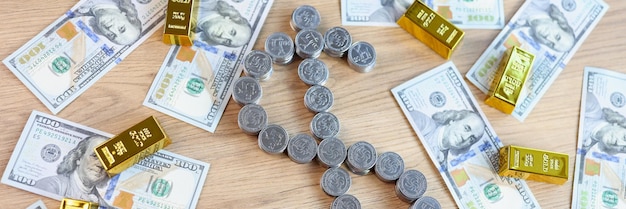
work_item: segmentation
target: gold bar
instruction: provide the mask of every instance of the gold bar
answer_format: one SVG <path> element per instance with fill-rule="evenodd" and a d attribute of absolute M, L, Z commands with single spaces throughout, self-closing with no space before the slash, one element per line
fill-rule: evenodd
<path fill-rule="evenodd" d="M 152 154 L 166 146 L 171 144 L 171 140 L 166 134 L 154 116 L 151 116 L 101 144 L 94 149 L 99 159 L 109 176 L 113 176 L 132 166 L 147 156 Z"/>
<path fill-rule="evenodd" d="M 192 46 L 193 34 L 192 27 L 193 19 L 197 18 L 197 6 L 193 4 L 195 0 L 168 0 L 167 10 L 166 15 L 166 20 L 164 28 L 163 42 L 167 44 L 172 44 L 184 46 Z"/>
<path fill-rule="evenodd" d="M 518 99 L 526 81 L 530 71 L 531 71 L 534 55 L 516 46 L 514 46 L 506 52 L 501 61 L 491 85 L 488 95 L 485 101 L 486 104 L 495 108 L 507 114 L 511 114 L 516 106 Z"/>
<path fill-rule="evenodd" d="M 500 165 L 499 174 L 501 176 L 510 177 L 544 182 L 556 184 L 564 184 L 568 179 L 568 162 L 569 158 L 567 154 L 552 152 L 510 145 L 501 148 L 500 150 L 499 167 Z"/>
<path fill-rule="evenodd" d="M 398 19 L 397 24 L 436 52 L 445 59 L 450 59 L 451 54 L 462 39 L 465 33 L 445 18 L 435 12 L 419 0 L 417 0 L 409 7 L 403 16 Z"/>
<path fill-rule="evenodd" d="M 67 198 L 63 198 L 63 199 L 61 202 L 60 209 L 98 209 L 100 204 L 91 202 L 80 200 Z"/>

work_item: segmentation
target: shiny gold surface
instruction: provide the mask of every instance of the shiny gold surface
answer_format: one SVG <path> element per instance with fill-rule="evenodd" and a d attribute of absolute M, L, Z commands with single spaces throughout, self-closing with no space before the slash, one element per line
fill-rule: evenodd
<path fill-rule="evenodd" d="M 147 92 L 171 45 L 163 44 L 160 29 L 56 116 L 110 133 L 116 134 L 151 115 L 156 117 L 173 142 L 165 150 L 210 163 L 211 167 L 199 198 L 198 209 L 213 208 L 328 208 L 333 200 L 320 189 L 319 181 L 325 169 L 314 163 L 302 165 L 293 162 L 285 155 L 269 155 L 259 149 L 256 137 L 242 133 L 237 124 L 237 115 L 241 107 L 230 99 L 214 134 L 142 105 Z M 379 153 L 390 151 L 396 152 L 404 158 L 406 169 L 417 169 L 427 177 L 428 187 L 425 194 L 436 198 L 443 208 L 458 208 L 442 177 L 436 168 L 390 92 L 390 89 L 447 61 L 400 27 L 378 27 L 342 26 L 348 30 L 355 40 L 367 41 L 375 47 L 377 55 L 376 66 L 370 73 L 358 73 L 350 68 L 345 59 L 329 57 L 324 53 L 319 57 L 331 70 L 326 85 L 336 96 L 332 111 L 339 119 L 342 126 L 338 137 L 348 146 L 362 140 L 370 142 Z M 571 162 L 575 159 L 580 112 L 583 71 L 585 66 L 600 67 L 626 73 L 624 54 L 626 25 L 624 21 L 626 1 L 608 1 L 610 8 L 572 58 L 526 120 L 521 122 L 481 102 L 486 95 L 473 85 L 468 83 L 470 91 L 504 145 L 512 144 L 568 154 Z M 309 125 L 313 115 L 305 108 L 302 98 L 309 87 L 299 79 L 296 69 L 301 60 L 297 58 L 287 66 L 274 65 L 274 72 L 269 80 L 261 83 L 264 92 L 260 103 L 268 113 L 269 121 L 283 126 L 290 134 L 309 133 Z M 0 25 L 1 37 L 0 58 L 4 59 L 39 33 L 72 7 L 78 1 L 56 1 L 43 4 L 41 0 L 6 0 L 0 8 L 0 19 L 9 20 Z M 33 110 L 51 113 L 6 66 L 0 64 L 0 122 L 0 170 L 4 171 L 29 116 Z M 373 175 L 362 176 L 351 174 L 353 183 L 348 193 L 357 197 L 365 208 L 408 208 L 409 204 L 399 200 L 394 191 L 395 184 L 382 182 Z M 501 30 L 493 29 L 473 29 L 465 31 L 464 39 L 450 59 L 464 76 Z M 305 2 L 293 0 L 277 0 L 274 4 L 252 49 L 264 50 L 264 39 L 274 32 L 284 32 L 294 38 L 296 33 L 288 26 L 292 10 Z M 570 209 L 573 178 L 567 182 L 561 185 L 532 181 L 525 181 L 543 209 Z M 0 201 L 15 208 L 23 208 L 40 199 L 50 208 L 57 208 L 59 201 L 0 183 Z M 319 10 L 322 20 L 319 31 L 341 25 L 341 10 L 339 1 L 306 1 Z M 509 21 L 525 0 L 505 0 L 504 5 L 505 20 Z M 574 162 L 567 172 L 573 177 Z"/>
<path fill-rule="evenodd" d="M 99 207 L 99 205 L 97 203 L 89 202 L 81 200 L 72 199 L 68 198 L 64 198 L 61 202 L 59 209 L 98 209 Z"/>
<path fill-rule="evenodd" d="M 163 34 L 163 42 L 167 44 L 172 44 L 184 46 L 191 46 L 193 38 L 192 23 L 193 23 L 192 19 L 196 18 L 197 12 L 198 7 L 194 5 L 195 0 L 168 0 L 165 24 Z"/>
<path fill-rule="evenodd" d="M 154 153 L 159 150 L 168 145 L 171 144 L 171 139 L 167 136 L 154 116 L 151 116 L 146 119 L 97 146 L 94 150 L 99 159 L 109 176 L 113 176 L 125 170 L 147 156 Z"/>
<path fill-rule="evenodd" d="M 453 24 L 420 1 L 415 1 L 407 10 L 405 14 L 397 21 L 398 25 L 405 30 L 428 46 L 445 59 L 449 59 L 456 47 L 461 41 L 464 35 L 464 32 Z"/>
<path fill-rule="evenodd" d="M 500 148 L 500 162 L 499 175 L 509 177 L 538 181 L 556 184 L 564 184 L 568 179 L 569 156 L 566 154 L 522 147 L 511 145 Z"/>
<path fill-rule="evenodd" d="M 524 86 L 530 71 L 531 71 L 534 58 L 534 55 L 516 46 L 513 46 L 504 54 L 492 83 L 489 94 L 485 100 L 485 104 L 495 108 L 507 114 L 511 114 L 516 106 L 519 96 Z"/>

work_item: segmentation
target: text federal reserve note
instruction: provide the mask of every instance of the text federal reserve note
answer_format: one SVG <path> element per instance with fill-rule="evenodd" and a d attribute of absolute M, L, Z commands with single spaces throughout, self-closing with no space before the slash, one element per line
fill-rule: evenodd
<path fill-rule="evenodd" d="M 513 178 L 502 177 L 497 174 L 499 159 L 499 149 L 503 146 L 469 89 L 462 76 L 452 62 L 447 62 L 396 87 L 391 90 L 395 98 L 431 159 L 441 174 L 459 208 L 514 208 L 527 209 L 540 207 L 525 181 Z"/>
<path fill-rule="evenodd" d="M 4 64 L 31 90 L 50 111 L 55 114 L 63 109 L 126 57 L 140 44 L 158 29 L 163 23 L 167 0 L 138 1 L 134 0 L 81 0 L 61 17 L 16 51 L 3 60 Z"/>
<path fill-rule="evenodd" d="M 574 176 L 572 204 L 571 208 L 603 209 L 608 208 L 626 208 L 626 106 L 626 74 L 614 72 L 609 70 L 591 67 L 586 67 L 584 71 L 577 149 Z"/>
<path fill-rule="evenodd" d="M 504 12 L 502 0 L 476 0 L 464 1 L 442 0 L 432 1 L 434 0 L 425 0 L 424 3 L 429 7 L 460 28 L 465 29 L 501 29 L 504 25 Z M 415 0 L 341 0 L 342 25 L 348 25 L 371 26 L 397 26 L 396 21 L 405 13 L 407 9 Z"/>
<path fill-rule="evenodd" d="M 102 166 L 94 151 L 95 147 L 113 135 L 50 115 L 39 112 L 33 111 L 24 128 L 2 177 L 2 183 L 44 196 L 59 200 L 65 197 L 99 203 L 101 206 L 123 208 L 174 208 L 178 209 L 195 208 L 209 168 L 209 164 L 162 150 L 157 152 L 117 175 L 109 178 Z"/>
<path fill-rule="evenodd" d="M 208 131 L 214 132 L 230 98 L 232 84 L 234 79 L 238 78 L 243 69 L 241 64 L 244 56 L 252 49 L 274 0 L 257 0 L 234 2 L 210 0 L 201 0 L 195 3 L 199 6 L 197 23 L 195 23 L 195 35 L 192 47 L 173 46 L 168 53 L 148 92 L 143 104 L 149 107 Z"/>
<path fill-rule="evenodd" d="M 565 0 L 527 0 L 520 8 L 504 28 L 471 68 L 466 75 L 469 81 L 475 85 L 486 94 L 488 91 L 500 61 L 505 51 L 513 46 L 517 46 L 535 55 L 534 63 L 524 88 L 519 97 L 517 105 L 512 114 L 516 118 L 521 121 L 525 119 L 548 89 L 580 46 L 608 9 L 608 5 L 600 0 L 583 0 L 579 1 Z"/>

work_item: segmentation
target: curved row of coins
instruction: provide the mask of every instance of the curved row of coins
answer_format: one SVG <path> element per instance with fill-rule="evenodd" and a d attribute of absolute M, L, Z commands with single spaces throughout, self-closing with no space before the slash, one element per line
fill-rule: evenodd
<path fill-rule="evenodd" d="M 319 165 L 327 169 L 321 177 L 320 186 L 327 195 L 335 197 L 330 208 L 362 208 L 359 200 L 354 196 L 347 193 L 352 183 L 349 173 L 340 166 L 344 163 L 351 172 L 358 175 L 367 175 L 372 171 L 381 181 L 395 183 L 395 191 L 399 199 L 412 204 L 409 208 L 440 208 L 438 201 L 432 197 L 424 196 L 427 186 L 425 175 L 416 170 L 404 170 L 404 162 L 401 156 L 394 152 L 386 152 L 378 155 L 374 146 L 365 141 L 356 142 L 347 148 L 341 139 L 337 138 L 340 128 L 339 119 L 329 111 L 333 105 L 334 99 L 333 93 L 324 85 L 329 76 L 329 68 L 318 58 L 323 50 L 329 57 L 342 57 L 347 50 L 349 66 L 359 72 L 368 72 L 373 69 L 376 57 L 374 47 L 368 43 L 360 41 L 353 43 L 351 36 L 346 29 L 339 27 L 330 28 L 323 37 L 316 29 L 321 21 L 318 10 L 306 4 L 295 9 L 290 22 L 291 28 L 298 32 L 294 41 L 287 34 L 280 32 L 271 34 L 265 41 L 265 51 L 253 50 L 244 57 L 244 75 L 235 81 L 232 96 L 233 100 L 243 107 L 238 114 L 238 126 L 245 134 L 258 135 L 258 146 L 264 151 L 270 154 L 282 154 L 286 152 L 289 158 L 294 162 L 302 164 L 311 162 L 315 159 Z M 298 76 L 309 87 L 304 96 L 305 107 L 315 115 L 310 123 L 311 134 L 299 133 L 291 137 L 282 126 L 268 123 L 268 114 L 259 103 L 262 96 L 262 89 L 259 82 L 268 80 L 273 72 L 273 64 L 285 65 L 292 62 L 295 53 L 304 60 L 298 64 Z"/>

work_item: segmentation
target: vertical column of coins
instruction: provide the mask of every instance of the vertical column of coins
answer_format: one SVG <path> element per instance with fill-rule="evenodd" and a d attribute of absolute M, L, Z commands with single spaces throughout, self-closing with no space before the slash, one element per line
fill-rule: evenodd
<path fill-rule="evenodd" d="M 323 62 L 317 59 L 307 58 L 302 61 L 298 66 L 298 75 L 301 80 L 306 84 L 310 86 L 313 85 L 324 85 L 327 80 L 328 80 L 329 76 L 329 71 L 327 65 Z"/>
<path fill-rule="evenodd" d="M 238 125 L 241 130 L 245 133 L 251 135 L 257 135 L 268 123 L 268 117 L 266 112 L 262 106 L 255 104 L 248 104 L 241 108 L 238 114 Z"/>
<path fill-rule="evenodd" d="M 338 118 L 333 114 L 329 112 L 320 112 L 315 115 L 311 121 L 310 125 L 310 129 L 314 137 L 318 139 L 323 140 L 328 138 L 332 138 L 337 136 L 340 130 L 340 124 Z"/>
<path fill-rule="evenodd" d="M 402 200 L 406 202 L 411 203 L 421 197 L 425 192 L 427 188 L 427 182 L 425 176 L 420 172 L 416 170 L 407 170 L 402 174 L 396 182 L 395 189 L 396 195 Z"/>
<path fill-rule="evenodd" d="M 249 104 L 258 104 L 261 98 L 262 94 L 262 89 L 259 81 L 251 77 L 247 76 L 242 76 L 235 81 L 233 88 L 232 97 L 235 102 L 242 106 Z"/>
<path fill-rule="evenodd" d="M 349 194 L 344 194 L 335 198 L 331 204 L 330 209 L 361 209 L 361 205 L 359 200 L 354 196 Z"/>
<path fill-rule="evenodd" d="M 386 182 L 392 182 L 397 180 L 404 171 L 404 162 L 401 156 L 394 152 L 386 152 L 379 155 L 376 162 L 374 169 L 375 174 L 381 181 Z"/>
<path fill-rule="evenodd" d="M 286 130 L 282 126 L 274 124 L 270 124 L 272 125 L 268 125 L 259 132 L 258 139 L 258 144 L 261 149 L 268 153 L 273 154 L 280 154 L 284 152 L 287 147 L 289 139 L 289 136 Z"/>
<path fill-rule="evenodd" d="M 270 54 L 266 52 L 258 50 L 251 50 L 246 56 L 244 60 L 244 73 L 248 76 L 263 81 L 269 79 L 273 71 L 272 58 Z"/>
<path fill-rule="evenodd" d="M 311 162 L 315 158 L 317 151 L 317 143 L 313 137 L 307 134 L 299 133 L 301 134 L 297 134 L 290 139 L 287 146 L 287 153 L 289 158 L 294 162 L 302 164 Z"/>
<path fill-rule="evenodd" d="M 296 54 L 300 56 L 300 57 L 304 59 L 309 58 L 315 58 L 319 57 L 324 47 L 324 42 L 323 37 L 321 33 L 314 29 L 303 29 L 296 34 L 295 40 Z"/>
<path fill-rule="evenodd" d="M 376 63 L 376 53 L 374 47 L 370 44 L 363 41 L 359 41 L 352 44 L 348 51 L 348 63 L 351 68 L 358 72 L 364 73 L 369 72 L 372 70 Z"/>
<path fill-rule="evenodd" d="M 308 5 L 301 5 L 295 9 L 292 13 L 291 19 L 290 21 L 290 25 L 293 30 L 297 32 L 303 29 L 316 29 L 320 25 L 321 21 L 321 16 L 316 8 Z"/>
<path fill-rule="evenodd" d="M 334 96 L 332 92 L 327 87 L 320 85 L 313 85 L 307 90 L 304 96 L 304 104 L 308 110 L 315 113 L 322 112 L 327 112 L 332 106 L 334 102 Z"/>
<path fill-rule="evenodd" d="M 320 185 L 323 191 L 330 196 L 336 197 L 344 194 L 350 189 L 352 181 L 349 173 L 342 168 L 338 167 L 334 167 L 326 170 L 322 176 L 320 183 Z"/>
<path fill-rule="evenodd" d="M 317 160 L 319 164 L 323 167 L 327 168 L 340 167 L 344 161 L 347 155 L 347 151 L 345 145 L 341 140 L 334 137 L 324 139 L 320 142 L 317 151 Z"/>
<path fill-rule="evenodd" d="M 347 151 L 347 157 L 346 164 L 351 171 L 356 174 L 361 175 L 365 175 L 369 173 L 369 172 L 374 166 L 377 160 L 377 154 L 375 149 L 370 143 L 363 141 L 359 141 L 350 146 Z"/>
<path fill-rule="evenodd" d="M 409 208 L 410 209 L 441 209 L 441 206 L 439 202 L 435 199 L 429 196 L 423 196 L 415 201 Z"/>
<path fill-rule="evenodd" d="M 265 50 L 271 57 L 273 63 L 281 65 L 286 65 L 292 62 L 294 54 L 294 43 L 290 36 L 284 33 L 280 32 L 275 32 L 267 37 L 265 44 Z"/>
<path fill-rule="evenodd" d="M 352 38 L 349 32 L 344 28 L 336 26 L 328 29 L 324 35 L 324 41 L 325 43 L 323 51 L 328 55 L 332 57 L 342 57 L 345 52 L 349 49 L 352 43 Z"/>

